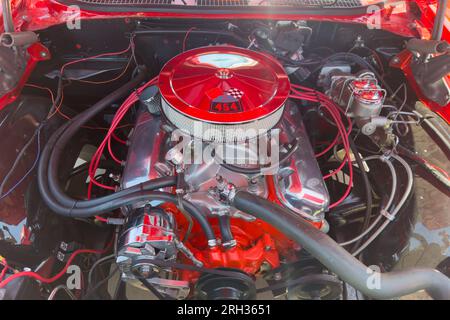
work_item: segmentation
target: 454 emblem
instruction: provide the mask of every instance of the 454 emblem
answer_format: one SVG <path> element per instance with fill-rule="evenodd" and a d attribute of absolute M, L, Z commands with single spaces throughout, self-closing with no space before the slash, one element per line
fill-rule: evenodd
<path fill-rule="evenodd" d="M 243 111 L 241 105 L 240 100 L 244 94 L 243 92 L 237 89 L 232 88 L 228 90 L 224 94 L 217 97 L 211 102 L 210 111 L 217 113 L 234 113 Z"/>

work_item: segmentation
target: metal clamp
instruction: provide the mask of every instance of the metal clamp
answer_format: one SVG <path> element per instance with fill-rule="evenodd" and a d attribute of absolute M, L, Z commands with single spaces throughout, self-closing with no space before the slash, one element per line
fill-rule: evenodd
<path fill-rule="evenodd" d="M 386 210 L 384 209 L 382 209 L 381 212 L 382 215 L 390 221 L 392 221 L 390 222 L 394 221 L 395 217 L 395 215 L 393 215 Z"/>

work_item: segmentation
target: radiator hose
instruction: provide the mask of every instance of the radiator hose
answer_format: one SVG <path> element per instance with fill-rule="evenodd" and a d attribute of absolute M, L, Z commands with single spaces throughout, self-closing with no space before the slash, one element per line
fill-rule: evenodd
<path fill-rule="evenodd" d="M 232 200 L 232 204 L 236 209 L 254 216 L 272 225 L 285 235 L 299 244 L 331 271 L 335 273 L 343 280 L 364 294 L 375 299 L 390 299 L 413 293 L 420 290 L 426 290 L 432 298 L 442 300 L 450 300 L 450 279 L 437 270 L 424 268 L 416 268 L 408 270 L 385 273 L 378 273 L 370 269 L 354 257 L 326 234 L 317 229 L 305 220 L 295 218 L 290 211 L 267 200 L 244 191 L 238 191 Z"/>

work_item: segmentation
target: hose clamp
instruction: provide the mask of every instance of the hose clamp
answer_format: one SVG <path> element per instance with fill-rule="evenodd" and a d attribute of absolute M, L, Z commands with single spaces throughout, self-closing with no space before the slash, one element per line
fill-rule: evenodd
<path fill-rule="evenodd" d="M 396 217 L 387 211 L 388 210 L 382 209 L 381 212 L 382 215 L 390 221 L 392 221 L 390 222 L 394 221 L 395 218 Z"/>
<path fill-rule="evenodd" d="M 208 246 L 211 248 L 213 248 L 217 246 L 218 244 L 216 239 L 210 239 L 212 240 L 208 240 Z"/>

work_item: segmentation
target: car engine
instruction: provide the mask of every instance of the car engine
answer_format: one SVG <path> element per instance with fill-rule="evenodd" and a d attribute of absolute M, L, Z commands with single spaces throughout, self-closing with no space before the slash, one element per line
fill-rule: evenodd
<path fill-rule="evenodd" d="M 132 290 L 147 293 L 149 299 L 247 300 L 260 298 L 261 292 L 288 299 L 390 299 L 424 289 L 434 298 L 450 298 L 449 277 L 431 268 L 393 271 L 401 256 L 408 251 L 415 211 L 415 182 L 419 166 L 443 194 L 449 190 L 447 171 L 415 154 L 412 134 L 430 121 L 412 106 L 418 101 L 399 69 L 401 54 L 418 46 L 405 47 L 405 38 L 379 30 L 369 30 L 334 22 L 294 21 L 242 21 L 217 24 L 195 21 L 185 30 L 179 23 L 134 19 L 121 21 L 93 21 L 66 42 L 60 25 L 41 32 L 39 38 L 55 55 L 40 65 L 17 103 L 19 110 L 33 107 L 43 114 L 32 115 L 33 139 L 37 139 L 35 174 L 0 203 L 2 226 L 1 240 L 19 248 L 27 259 L 17 266 L 8 262 L 19 258 L 6 254 L 0 279 L 0 296 L 18 295 L 14 288 L 25 286 L 39 297 L 54 299 L 63 288 L 72 299 L 102 298 L 130 299 Z M 86 254 L 79 287 L 69 288 L 64 282 L 68 268 Z M 20 115 L 5 109 L 4 127 L 13 128 Z M 382 286 L 373 290 L 366 283 L 373 273 L 381 277 Z M 22 202 L 26 203 L 16 218 L 2 213 Z M 105 39 L 106 47 L 88 37 L 90 30 Z M 115 276 L 118 283 L 113 293 L 105 286 Z M 21 225 L 21 237 L 5 234 Z M 109 28 L 124 36 L 120 41 L 111 38 Z M 54 279 L 34 275 L 50 269 Z M 0 188 L 1 197 L 10 185 L 7 180 Z M 52 101 L 45 97 L 47 87 Z M 438 82 L 435 90 L 444 90 Z"/>
<path fill-rule="evenodd" d="M 198 266 L 212 268 L 224 267 L 236 268 L 255 275 L 262 267 L 276 268 L 281 260 L 277 249 L 292 250 L 293 244 L 283 235 L 271 232 L 269 225 L 256 222 L 254 217 L 229 206 L 223 198 L 240 189 L 265 198 L 269 197 L 292 209 L 298 219 L 306 219 L 319 228 L 326 228 L 324 215 L 329 203 L 328 192 L 297 108 L 288 98 L 289 81 L 285 72 L 273 58 L 244 49 L 221 46 L 201 48 L 185 52 L 169 61 L 160 73 L 157 86 L 144 89 L 135 127 L 130 139 L 129 150 L 121 181 L 121 188 L 126 189 L 150 180 L 177 173 L 179 180 L 175 191 L 178 196 L 189 200 L 206 216 L 218 220 L 211 226 L 220 233 L 217 238 L 205 239 L 200 230 L 194 230 L 183 221 L 176 227 L 181 233 L 169 227 L 172 213 L 165 210 L 166 220 L 151 211 L 162 209 L 143 204 L 145 209 L 135 205 L 126 214 L 132 218 L 121 236 L 126 240 L 119 250 L 117 261 L 128 277 L 133 278 L 129 271 L 135 267 L 151 270 L 155 266 L 141 263 L 142 258 L 148 262 L 162 254 L 163 261 L 175 257 L 175 249 Z M 191 249 L 183 245 L 180 239 L 187 236 L 195 237 Z M 273 157 L 267 154 L 268 149 L 277 156 Z M 166 235 L 172 239 L 160 239 Z M 209 249 L 205 254 L 205 243 Z M 271 173 L 277 166 L 277 173 Z"/>

